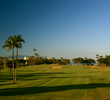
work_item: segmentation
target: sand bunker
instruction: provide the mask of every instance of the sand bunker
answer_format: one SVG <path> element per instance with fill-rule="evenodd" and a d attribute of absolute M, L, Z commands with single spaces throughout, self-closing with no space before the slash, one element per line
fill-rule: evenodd
<path fill-rule="evenodd" d="M 58 66 L 60 67 L 50 67 L 55 69 L 56 68 L 62 68 L 62 66 Z"/>

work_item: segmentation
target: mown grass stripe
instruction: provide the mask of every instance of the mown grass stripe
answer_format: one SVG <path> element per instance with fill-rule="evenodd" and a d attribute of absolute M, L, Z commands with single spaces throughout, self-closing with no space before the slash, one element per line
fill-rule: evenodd
<path fill-rule="evenodd" d="M 84 66 L 64 66 L 60 69 L 52 69 L 49 67 L 56 66 L 58 65 L 38 65 L 36 66 L 31 66 L 19 67 L 18 70 L 18 79 L 16 83 L 17 84 L 12 84 L 12 73 L 11 76 L 8 72 L 8 69 L 3 69 L 2 71 L 2 75 L 0 75 L 0 100 L 8 100 L 12 99 L 15 100 L 19 99 L 26 100 L 24 99 L 30 100 L 34 99 L 41 100 L 99 100 L 110 99 L 110 68 L 95 68 Z"/>

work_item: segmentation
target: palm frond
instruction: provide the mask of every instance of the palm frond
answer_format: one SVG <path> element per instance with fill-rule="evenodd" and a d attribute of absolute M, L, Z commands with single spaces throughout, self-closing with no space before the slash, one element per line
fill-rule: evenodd
<path fill-rule="evenodd" d="M 3 48 L 7 48 L 7 52 L 8 51 L 13 48 L 15 47 L 18 48 L 22 48 L 22 43 L 20 42 L 25 42 L 25 41 L 22 37 L 21 39 L 21 35 L 16 36 L 18 35 L 11 36 L 11 34 L 8 38 L 8 40 L 6 40 L 5 45 L 4 44 Z"/>
<path fill-rule="evenodd" d="M 18 48 L 22 48 L 22 45 L 17 45 L 14 47 Z"/>
<path fill-rule="evenodd" d="M 33 51 L 37 51 L 34 47 Z"/>
<path fill-rule="evenodd" d="M 7 51 L 9 51 L 11 48 L 12 47 L 7 47 Z"/>
<path fill-rule="evenodd" d="M 5 45 L 3 45 L 4 50 L 7 46 Z"/>
<path fill-rule="evenodd" d="M 8 40 L 6 40 L 5 44 L 9 44 L 10 46 L 11 42 Z"/>

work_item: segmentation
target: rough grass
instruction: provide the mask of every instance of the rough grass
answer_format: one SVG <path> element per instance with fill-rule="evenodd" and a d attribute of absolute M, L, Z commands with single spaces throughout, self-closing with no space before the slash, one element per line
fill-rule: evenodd
<path fill-rule="evenodd" d="M 8 69 L 4 69 L 0 72 L 2 72 L 0 76 L 0 100 L 35 100 L 33 99 L 40 100 L 109 100 L 110 98 L 110 68 L 96 68 L 84 66 L 62 66 L 62 68 L 60 69 L 52 69 L 49 67 L 53 67 L 57 65 L 39 65 L 37 66 L 31 66 L 19 67 L 18 70 L 18 76 L 17 81 L 14 85 L 12 82 L 13 82 L 12 73 L 11 76 L 8 72 Z"/>

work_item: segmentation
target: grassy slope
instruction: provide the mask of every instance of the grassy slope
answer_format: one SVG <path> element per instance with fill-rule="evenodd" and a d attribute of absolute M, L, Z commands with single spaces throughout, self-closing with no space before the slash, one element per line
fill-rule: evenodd
<path fill-rule="evenodd" d="M 15 100 L 20 99 L 25 100 L 31 100 L 35 99 L 40 100 L 109 100 L 110 98 L 110 68 L 93 68 L 81 66 L 63 66 L 63 68 L 59 69 L 50 69 L 51 66 L 57 66 L 55 65 L 40 65 L 36 66 L 18 67 L 18 79 L 16 83 L 17 84 L 13 84 L 12 77 L 13 76 L 8 74 L 8 69 L 3 69 L 2 71 L 2 75 L 0 75 L 0 100 Z"/>

